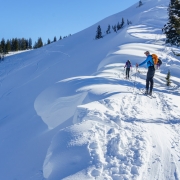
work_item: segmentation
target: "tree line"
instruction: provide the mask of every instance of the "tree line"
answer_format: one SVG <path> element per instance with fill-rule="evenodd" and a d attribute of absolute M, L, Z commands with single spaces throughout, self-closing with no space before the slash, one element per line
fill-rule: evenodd
<path fill-rule="evenodd" d="M 111 28 L 112 28 L 113 31 L 117 33 L 118 30 L 122 29 L 125 23 L 124 20 L 124 19 L 123 17 L 121 23 L 119 23 L 119 22 L 111 27 L 110 25 L 108 25 L 106 32 L 106 34 L 110 34 L 111 32 Z M 98 25 L 96 33 L 95 39 L 98 39 L 103 38 L 103 37 L 100 25 Z M 132 23 L 132 22 L 127 19 L 127 25 L 133 24 Z"/>
<path fill-rule="evenodd" d="M 112 25 L 112 30 L 117 33 L 118 30 L 122 29 L 125 23 L 124 20 L 124 19 L 123 17 L 121 23 L 118 22 L 118 23 L 113 26 Z M 95 39 L 98 39 L 103 38 L 103 37 L 100 25 L 98 25 L 96 32 Z M 106 31 L 106 35 L 107 34 L 111 33 L 111 27 L 109 24 Z M 140 7 L 143 5 L 143 4 L 141 0 L 139 0 L 139 3 L 137 7 L 135 8 Z M 132 24 L 132 22 L 127 19 L 127 25 L 128 25 Z"/>
<path fill-rule="evenodd" d="M 11 51 L 16 51 L 21 50 L 32 49 L 32 40 L 31 38 L 27 39 L 23 38 L 19 39 L 20 38 L 14 38 L 9 40 L 9 38 L 6 42 L 4 38 L 2 38 L 2 40 L 0 42 L 0 53 L 5 54 L 6 54 Z"/>
<path fill-rule="evenodd" d="M 27 39 L 23 38 L 14 38 L 5 40 L 3 37 L 1 41 L 0 42 L 0 58 L 3 59 L 5 54 L 7 54 L 12 51 L 14 51 L 12 52 L 22 50 L 36 49 L 42 47 L 42 46 L 50 44 L 57 41 L 56 35 L 53 40 L 52 42 L 48 37 L 47 43 L 43 43 L 42 39 L 40 36 L 35 42 L 33 46 L 32 44 L 32 40 L 31 38 Z M 59 40 L 61 40 L 68 37 L 69 36 L 63 36 L 65 37 L 60 36 Z M 68 35 L 71 36 L 71 34 Z"/>

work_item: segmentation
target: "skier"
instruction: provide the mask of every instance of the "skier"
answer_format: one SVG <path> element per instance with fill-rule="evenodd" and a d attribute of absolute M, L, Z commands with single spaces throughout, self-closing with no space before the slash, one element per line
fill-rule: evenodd
<path fill-rule="evenodd" d="M 126 79 L 129 79 L 129 74 L 131 66 L 132 68 L 130 60 L 127 60 L 126 65 L 125 63 L 124 70 L 126 67 Z"/>
<path fill-rule="evenodd" d="M 146 63 L 147 63 L 148 70 L 146 80 L 146 89 L 145 93 L 146 95 L 148 94 L 152 96 L 152 91 L 154 82 L 153 79 L 155 72 L 154 63 L 152 57 L 153 56 L 151 56 L 149 51 L 147 51 L 144 53 L 147 57 L 146 60 L 145 60 L 141 63 L 140 64 L 136 64 L 136 67 L 141 66 Z M 150 91 L 148 91 L 149 89 L 149 84 L 150 86 Z"/>

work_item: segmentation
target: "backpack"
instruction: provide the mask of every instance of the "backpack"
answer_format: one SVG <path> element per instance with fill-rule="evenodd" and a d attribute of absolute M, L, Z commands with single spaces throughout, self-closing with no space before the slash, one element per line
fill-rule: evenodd
<path fill-rule="evenodd" d="M 153 54 L 151 55 L 155 66 L 156 65 L 158 64 L 158 56 L 155 54 Z"/>
<path fill-rule="evenodd" d="M 158 59 L 158 66 L 160 67 L 162 64 L 162 60 L 160 59 Z"/>

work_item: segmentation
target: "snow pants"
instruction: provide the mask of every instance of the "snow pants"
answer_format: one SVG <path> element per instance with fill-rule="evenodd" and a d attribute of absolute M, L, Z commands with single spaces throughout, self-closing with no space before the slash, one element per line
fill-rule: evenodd
<path fill-rule="evenodd" d="M 148 92 L 149 88 L 149 84 L 150 86 L 150 92 L 152 92 L 153 87 L 154 83 L 153 78 L 155 73 L 155 69 L 154 66 L 150 66 L 149 68 L 148 66 L 148 69 L 146 81 L 146 89 Z"/>
<path fill-rule="evenodd" d="M 130 79 L 129 78 L 129 76 L 130 68 L 126 68 L 126 78 Z"/>

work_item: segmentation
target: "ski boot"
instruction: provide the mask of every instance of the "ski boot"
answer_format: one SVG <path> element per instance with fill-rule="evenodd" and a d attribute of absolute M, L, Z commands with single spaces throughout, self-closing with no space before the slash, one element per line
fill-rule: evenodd
<path fill-rule="evenodd" d="M 147 95 L 148 95 L 148 90 L 146 90 L 144 94 Z"/>
<path fill-rule="evenodd" d="M 152 95 L 152 91 L 149 91 L 148 95 L 149 94 L 151 97 Z"/>

